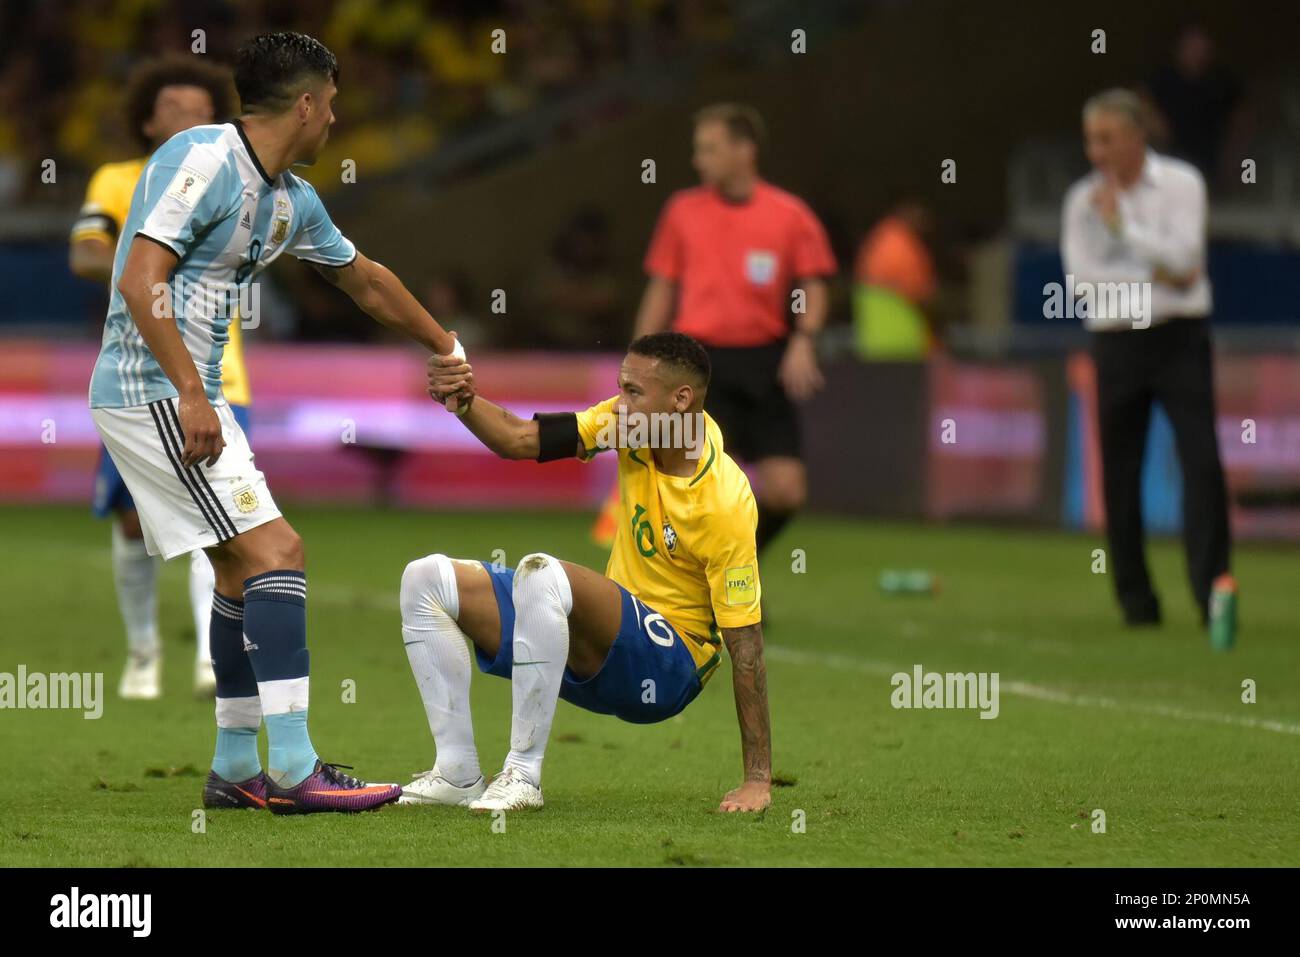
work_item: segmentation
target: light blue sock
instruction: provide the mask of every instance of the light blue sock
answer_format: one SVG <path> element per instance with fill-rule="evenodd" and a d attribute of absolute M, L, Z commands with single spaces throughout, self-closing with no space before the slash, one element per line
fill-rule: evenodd
<path fill-rule="evenodd" d="M 294 712 L 263 716 L 268 732 L 268 768 L 274 769 L 280 779 L 277 783 L 285 787 L 291 787 L 299 783 L 312 773 L 317 757 L 308 733 L 306 710 Z"/>
<path fill-rule="evenodd" d="M 261 770 L 258 752 L 258 727 L 249 728 L 218 728 L 216 748 L 212 763 L 212 770 L 225 780 L 234 783 L 242 782 L 257 775 Z"/>
<path fill-rule="evenodd" d="M 294 787 L 312 773 L 317 757 L 308 733 L 308 712 L 310 656 L 306 643 L 306 578 L 300 570 L 279 570 L 251 577 L 244 581 L 243 645 L 255 676 L 262 715 L 268 734 L 267 775 L 280 787 Z"/>

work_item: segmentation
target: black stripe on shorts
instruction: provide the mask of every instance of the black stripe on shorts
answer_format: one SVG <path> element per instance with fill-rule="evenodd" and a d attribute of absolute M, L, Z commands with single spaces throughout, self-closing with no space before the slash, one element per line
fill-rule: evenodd
<path fill-rule="evenodd" d="M 233 537 L 233 532 L 227 533 L 218 518 L 214 516 L 210 506 L 198 493 L 191 477 L 182 467 L 182 449 L 177 445 L 163 414 L 158 407 L 167 401 L 159 400 L 148 405 L 165 452 L 179 481 L 187 491 L 203 516 L 216 535 L 219 542 Z"/>
<path fill-rule="evenodd" d="M 197 479 L 201 486 L 200 492 L 205 491 L 218 517 L 228 526 L 231 538 L 238 534 L 238 530 L 225 510 L 201 469 L 199 463 L 190 467 L 190 474 Z M 173 399 L 164 403 L 175 426 L 177 436 L 184 437 L 180 426 L 177 409 Z"/>

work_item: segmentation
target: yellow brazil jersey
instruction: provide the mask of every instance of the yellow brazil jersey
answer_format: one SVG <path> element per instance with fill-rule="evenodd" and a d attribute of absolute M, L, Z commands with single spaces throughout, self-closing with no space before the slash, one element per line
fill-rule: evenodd
<path fill-rule="evenodd" d="M 720 660 L 721 638 L 717 628 L 740 628 L 760 622 L 760 589 L 755 537 L 757 507 L 746 475 L 725 452 L 721 430 L 707 414 L 702 414 L 707 437 L 693 476 L 674 476 L 659 472 L 649 449 L 618 448 L 619 519 L 606 575 L 669 621 L 683 638 L 698 667 L 702 682 L 707 680 Z M 616 396 L 577 414 L 578 430 L 588 459 L 609 447 L 607 440 L 618 433 L 609 427 L 619 400 Z"/>
<path fill-rule="evenodd" d="M 120 230 L 127 218 L 136 184 L 149 158 L 141 158 L 102 165 L 91 178 L 86 197 L 70 237 L 72 243 L 87 239 L 98 239 L 114 247 L 118 241 Z M 245 406 L 251 403 L 251 394 L 243 357 L 241 326 L 239 321 L 232 319 L 228 329 L 229 341 L 225 346 L 222 365 L 222 391 L 229 403 Z"/>

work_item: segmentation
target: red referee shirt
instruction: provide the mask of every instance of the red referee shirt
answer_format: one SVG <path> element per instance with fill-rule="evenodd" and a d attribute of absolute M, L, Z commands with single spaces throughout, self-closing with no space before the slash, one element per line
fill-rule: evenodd
<path fill-rule="evenodd" d="M 824 229 L 810 209 L 795 196 L 758 179 L 750 199 L 742 202 L 728 201 L 714 188 L 702 186 L 676 192 L 661 213 L 644 265 L 648 273 L 677 283 L 679 294 L 673 328 L 715 347 L 748 347 L 764 345 L 785 338 L 789 332 L 790 292 L 796 280 L 833 274 L 837 268 Z"/>

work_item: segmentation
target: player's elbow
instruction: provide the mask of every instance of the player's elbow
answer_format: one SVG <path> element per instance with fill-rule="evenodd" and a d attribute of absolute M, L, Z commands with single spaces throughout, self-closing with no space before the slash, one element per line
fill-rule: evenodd
<path fill-rule="evenodd" d="M 530 436 L 526 430 L 517 430 L 496 452 L 502 458 L 515 461 L 536 460 L 539 453 L 539 446 L 535 434 Z"/>

